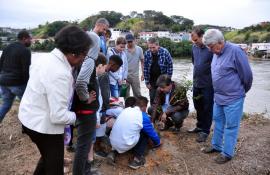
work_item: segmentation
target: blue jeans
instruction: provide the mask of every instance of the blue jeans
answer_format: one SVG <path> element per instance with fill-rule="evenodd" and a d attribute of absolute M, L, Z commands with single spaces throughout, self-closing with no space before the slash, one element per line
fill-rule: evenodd
<path fill-rule="evenodd" d="M 144 133 L 141 131 L 140 133 L 140 137 L 138 142 L 132 150 L 133 150 L 134 154 L 135 157 L 140 158 L 144 157 L 144 154 L 147 147 L 149 137 Z"/>
<path fill-rule="evenodd" d="M 119 97 L 119 89 L 120 91 L 119 86 L 118 84 L 114 85 L 110 84 L 110 88 L 111 96 L 117 98 Z"/>
<path fill-rule="evenodd" d="M 27 85 L 21 85 L 19 86 L 0 86 L 2 92 L 1 97 L 2 95 L 3 102 L 0 107 L 0 123 L 3 120 L 6 114 L 10 109 L 16 96 L 20 99 L 21 99 L 25 90 L 26 86 Z"/>
<path fill-rule="evenodd" d="M 227 105 L 219 105 L 215 103 L 214 102 L 213 115 L 213 120 L 215 123 L 213 136 L 212 140 L 212 144 L 213 148 L 222 152 L 222 154 L 226 156 L 231 158 L 234 156 L 234 152 L 237 141 L 239 131 L 240 123 L 242 116 L 243 112 L 243 108 L 244 98 L 240 98 L 235 101 L 231 104 Z"/>

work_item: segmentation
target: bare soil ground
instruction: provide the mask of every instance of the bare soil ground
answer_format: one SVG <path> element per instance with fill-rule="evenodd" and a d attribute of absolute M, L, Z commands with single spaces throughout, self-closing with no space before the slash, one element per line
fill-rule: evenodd
<path fill-rule="evenodd" d="M 137 170 L 133 170 L 127 167 L 128 161 L 133 156 L 129 153 L 124 154 L 117 157 L 117 165 L 113 166 L 107 165 L 105 160 L 101 160 L 101 164 L 99 168 L 100 172 L 105 175 L 146 175 L 150 174 L 157 175 L 173 174 L 198 175 L 200 174 L 205 175 L 234 175 L 232 174 L 240 175 L 244 174 L 257 175 L 270 175 L 270 120 L 266 119 L 259 115 L 250 115 L 242 121 L 235 158 L 231 161 L 223 165 L 216 165 L 213 160 L 216 155 L 208 155 L 201 153 L 200 149 L 210 142 L 210 136 L 206 144 L 200 144 L 195 141 L 196 135 L 187 133 L 188 128 L 192 128 L 197 120 L 191 115 L 185 120 L 184 125 L 179 134 L 174 134 L 168 131 L 159 133 L 164 144 L 161 148 L 149 151 L 146 157 L 146 162 L 145 166 Z M 0 125 L 0 175 L 21 175 L 32 174 L 40 155 L 36 147 L 31 141 L 28 136 L 21 133 L 21 126 L 17 116 L 18 104 L 15 104 L 4 120 Z M 65 156 L 72 159 L 73 153 L 66 153 Z"/>

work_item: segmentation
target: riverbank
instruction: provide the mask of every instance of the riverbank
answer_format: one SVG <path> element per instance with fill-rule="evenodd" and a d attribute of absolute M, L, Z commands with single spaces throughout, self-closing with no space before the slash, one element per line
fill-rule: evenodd
<path fill-rule="evenodd" d="M 209 138 L 205 144 L 200 144 L 195 141 L 197 135 L 188 134 L 187 130 L 195 125 L 195 121 L 194 115 L 190 115 L 185 121 L 183 126 L 179 134 L 173 134 L 170 132 L 161 132 L 161 138 L 164 143 L 162 147 L 154 151 L 150 150 L 146 158 L 146 166 L 134 171 L 127 167 L 128 160 L 132 157 L 129 153 L 121 155 L 117 158 L 117 165 L 114 167 L 107 165 L 104 160 L 100 160 L 101 165 L 99 168 L 103 175 L 120 175 L 149 174 L 153 175 L 178 174 L 183 174 L 192 175 L 190 174 L 216 175 L 223 174 L 228 175 L 237 174 L 241 175 L 248 174 L 270 175 L 270 151 L 269 147 L 270 143 L 270 120 L 265 118 L 260 115 L 246 115 L 242 121 L 235 158 L 231 161 L 223 165 L 218 165 L 214 163 L 213 159 L 216 155 L 206 155 L 201 153 L 200 149 L 211 142 Z M 17 117 L 18 105 L 17 101 L 0 126 L 0 163 L 1 175 L 27 175 L 33 174 L 34 169 L 39 158 L 39 153 L 36 147 L 31 141 L 28 136 L 21 133 L 21 126 Z M 66 157 L 72 158 L 73 154 L 69 153 L 65 153 Z M 71 165 L 68 167 L 71 169 Z"/>

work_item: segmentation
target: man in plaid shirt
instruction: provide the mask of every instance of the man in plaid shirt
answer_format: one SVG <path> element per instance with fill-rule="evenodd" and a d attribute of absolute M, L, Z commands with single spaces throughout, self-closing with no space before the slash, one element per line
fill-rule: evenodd
<path fill-rule="evenodd" d="M 145 53 L 144 55 L 145 59 L 144 64 L 144 76 L 146 85 L 149 90 L 150 102 L 151 106 L 154 100 L 157 88 L 156 82 L 158 78 L 161 74 L 166 74 L 172 77 L 173 71 L 173 65 L 172 58 L 168 50 L 162 47 L 160 47 L 157 38 L 150 38 L 148 41 L 148 49 Z"/>

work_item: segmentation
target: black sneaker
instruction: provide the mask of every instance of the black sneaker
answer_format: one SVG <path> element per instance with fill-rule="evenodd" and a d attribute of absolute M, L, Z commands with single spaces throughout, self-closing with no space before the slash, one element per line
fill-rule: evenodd
<path fill-rule="evenodd" d="M 114 166 L 115 165 L 115 161 L 116 153 L 113 151 L 111 152 L 107 155 L 107 163 Z"/>
<path fill-rule="evenodd" d="M 173 134 L 178 134 L 180 132 L 180 128 L 172 128 L 171 130 Z"/>
<path fill-rule="evenodd" d="M 214 160 L 217 164 L 223 164 L 231 160 L 231 158 L 226 156 L 222 154 L 218 155 Z"/>
<path fill-rule="evenodd" d="M 91 166 L 91 170 L 97 170 L 98 168 L 101 164 L 101 160 L 94 159 L 93 161 L 90 161 Z"/>
<path fill-rule="evenodd" d="M 105 152 L 101 151 L 97 151 L 94 153 L 95 157 L 99 158 L 104 159 L 106 158 L 108 154 Z"/>
<path fill-rule="evenodd" d="M 202 152 L 206 154 L 214 153 L 217 152 L 222 152 L 219 150 L 214 149 L 212 146 L 208 146 L 210 147 L 205 147 L 201 149 Z"/>
<path fill-rule="evenodd" d="M 70 146 L 66 146 L 66 150 L 69 152 L 75 152 L 76 148 L 77 147 L 73 144 Z"/>
<path fill-rule="evenodd" d="M 85 165 L 85 170 L 84 175 L 101 175 L 101 174 L 98 170 L 98 166 L 99 166 L 101 165 L 97 165 L 97 161 L 96 160 L 90 161 L 88 159 Z"/>
<path fill-rule="evenodd" d="M 196 127 L 196 128 L 191 129 L 186 132 L 190 133 L 198 133 L 202 131 L 202 129 Z"/>
<path fill-rule="evenodd" d="M 145 159 L 143 158 L 138 159 L 134 158 L 133 161 L 131 161 L 128 165 L 129 167 L 133 169 L 137 169 L 143 166 L 144 166 L 145 162 Z"/>
<path fill-rule="evenodd" d="M 199 132 L 198 135 L 197 139 L 195 140 L 200 143 L 201 142 L 206 142 L 208 136 L 209 135 L 203 132 Z"/>

